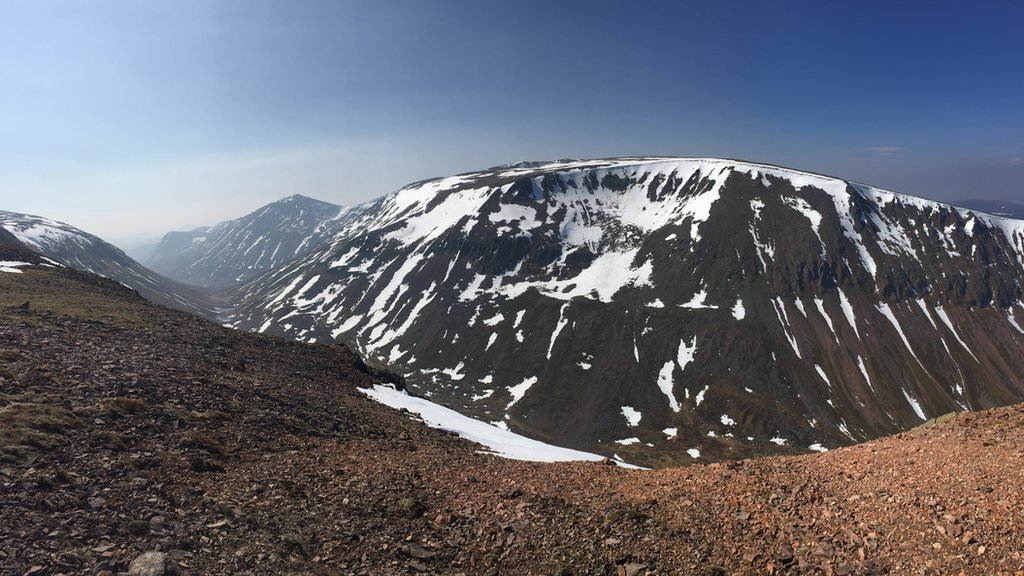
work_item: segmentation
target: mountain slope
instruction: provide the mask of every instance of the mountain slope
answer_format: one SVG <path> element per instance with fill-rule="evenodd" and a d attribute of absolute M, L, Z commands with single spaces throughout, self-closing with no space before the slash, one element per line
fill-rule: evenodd
<path fill-rule="evenodd" d="M 23 245 L 34 250 L 56 262 L 75 269 L 94 273 L 117 281 L 137 291 L 146 298 L 156 303 L 209 318 L 216 316 L 213 306 L 208 302 L 204 291 L 177 283 L 152 272 L 127 256 L 121 250 L 97 237 L 64 223 L 37 216 L 0 211 L 0 228 L 5 229 Z"/>
<path fill-rule="evenodd" d="M 613 455 L 638 463 L 675 462 L 842 445 L 902 430 L 949 411 L 1004 405 L 1024 399 L 1024 317 L 1019 280 L 1024 269 L 1024 224 L 823 176 L 766 165 L 718 159 L 632 158 L 515 165 L 415 184 L 365 206 L 327 245 L 243 286 L 227 319 L 232 326 L 318 341 L 340 339 L 405 375 L 411 388 L 453 408 L 552 443 Z"/>
<path fill-rule="evenodd" d="M 171 232 L 166 234 L 155 251 L 144 263 L 154 270 L 176 280 L 192 285 L 208 287 L 224 287 L 244 281 L 310 250 L 332 235 L 343 222 L 348 211 L 335 205 L 298 195 L 293 195 L 263 207 L 241 218 L 220 223 L 215 226 L 186 232 Z"/>
<path fill-rule="evenodd" d="M 25 262 L 31 264 L 39 264 L 41 261 L 41 256 L 36 252 L 27 248 L 18 238 L 0 226 L 0 260 Z"/>
<path fill-rule="evenodd" d="M 21 274 L 0 274 L 0 574 L 125 574 L 140 555 L 185 574 L 346 574 L 392 576 L 412 574 L 502 574 L 676 576 L 727 574 L 1016 574 L 1023 570 L 1024 502 L 1020 471 L 1024 463 L 1024 406 L 964 414 L 938 425 L 820 455 L 759 459 L 654 471 L 632 471 L 591 461 L 548 464 L 507 460 L 481 453 L 479 447 L 372 402 L 359 392 L 388 377 L 363 366 L 351 352 L 337 345 L 311 345 L 225 329 L 195 317 L 152 305 L 115 282 L 65 267 L 25 267 Z"/>

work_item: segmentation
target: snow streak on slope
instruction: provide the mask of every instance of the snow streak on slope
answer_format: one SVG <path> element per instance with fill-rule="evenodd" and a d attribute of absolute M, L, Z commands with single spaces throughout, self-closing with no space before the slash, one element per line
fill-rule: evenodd
<path fill-rule="evenodd" d="M 419 415 L 429 426 L 454 432 L 462 437 L 487 447 L 493 454 L 510 459 L 545 462 L 570 461 L 599 461 L 605 458 L 598 455 L 559 447 L 533 440 L 483 422 L 469 418 L 450 409 L 424 399 L 412 396 L 384 385 L 359 390 L 376 401 L 396 409 L 405 409 Z"/>
<path fill-rule="evenodd" d="M 0 261 L 0 272 L 13 273 L 23 273 L 18 268 L 22 266 L 26 266 L 30 265 L 30 263 L 18 261 Z"/>

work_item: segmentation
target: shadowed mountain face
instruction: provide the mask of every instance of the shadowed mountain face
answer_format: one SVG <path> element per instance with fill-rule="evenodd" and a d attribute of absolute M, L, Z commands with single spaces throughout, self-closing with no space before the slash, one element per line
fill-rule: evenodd
<path fill-rule="evenodd" d="M 225 287 L 250 279 L 299 255 L 307 253 L 333 234 L 344 222 L 349 211 L 338 206 L 298 195 L 294 195 L 263 207 L 247 216 L 218 224 L 210 228 L 200 228 L 192 231 L 167 233 L 145 264 L 161 274 L 188 284 L 207 287 Z"/>
<path fill-rule="evenodd" d="M 94 273 L 117 281 L 137 291 L 149 301 L 209 318 L 216 316 L 204 290 L 181 284 L 154 273 L 128 257 L 121 250 L 97 237 L 66 224 L 41 217 L 0 211 L 0 226 L 9 240 L 13 238 L 22 249 L 29 249 L 55 262 L 75 269 Z"/>
<path fill-rule="evenodd" d="M 241 287 L 227 320 L 234 326 L 311 341 L 344 340 L 374 360 L 403 373 L 414 390 L 461 411 L 550 442 L 645 462 L 678 462 L 841 445 L 901 430 L 950 411 L 1006 404 L 1024 399 L 1024 312 L 1019 281 L 1024 270 L 1024 224 L 837 179 L 765 165 L 715 159 L 633 158 L 515 165 L 415 184 L 363 207 L 321 247 Z"/>

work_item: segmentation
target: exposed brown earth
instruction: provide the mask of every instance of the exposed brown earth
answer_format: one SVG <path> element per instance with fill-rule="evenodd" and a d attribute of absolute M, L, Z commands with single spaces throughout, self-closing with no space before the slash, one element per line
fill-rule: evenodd
<path fill-rule="evenodd" d="M 961 415 L 933 426 L 820 455 L 766 458 L 652 471 L 630 471 L 600 463 L 541 464 L 510 461 L 477 452 L 480 448 L 369 401 L 356 390 L 389 377 L 366 367 L 344 347 L 303 344 L 232 331 L 148 303 L 114 283 L 64 270 L 25 269 L 24 274 L 0 274 L 0 574 L 92 574 L 125 572 L 141 554 L 158 551 L 179 574 L 247 573 L 262 574 L 630 575 L 659 574 L 1024 574 L 1024 521 L 1021 471 L 1024 467 L 1024 406 Z"/>

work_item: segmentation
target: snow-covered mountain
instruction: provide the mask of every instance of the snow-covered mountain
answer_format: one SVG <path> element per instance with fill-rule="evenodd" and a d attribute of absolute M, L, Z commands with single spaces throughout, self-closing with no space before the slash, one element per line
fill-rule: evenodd
<path fill-rule="evenodd" d="M 0 226 L 0 260 L 20 262 L 25 262 L 31 264 L 38 264 L 43 262 L 39 253 L 29 249 L 12 234 Z"/>
<path fill-rule="evenodd" d="M 293 195 L 265 206 L 243 217 L 187 232 L 171 232 L 165 235 L 155 251 L 144 263 L 154 270 L 176 280 L 192 285 L 208 287 L 225 287 L 244 281 L 309 251 L 325 239 L 331 237 L 344 222 L 349 211 L 338 206 L 299 195 Z"/>
<path fill-rule="evenodd" d="M 170 307 L 210 318 L 216 317 L 215 312 L 204 291 L 190 286 L 186 286 L 154 273 L 125 255 L 123 251 L 97 237 L 67 224 L 42 217 L 4 211 L 0 211 L 0 229 L 4 229 L 23 245 L 56 262 L 69 267 L 94 273 L 117 281 L 135 290 L 150 301 Z"/>
<path fill-rule="evenodd" d="M 824 449 L 906 429 L 947 412 L 1024 401 L 1024 317 L 1020 281 L 1024 268 L 1024 222 L 995 217 L 834 178 L 767 165 L 721 159 L 625 158 L 514 165 L 414 184 L 367 205 L 321 247 L 240 287 L 227 321 L 235 327 L 318 341 L 345 340 L 372 359 L 405 374 L 410 389 L 455 409 L 548 442 L 649 463 L 728 457 L 794 449 Z"/>

